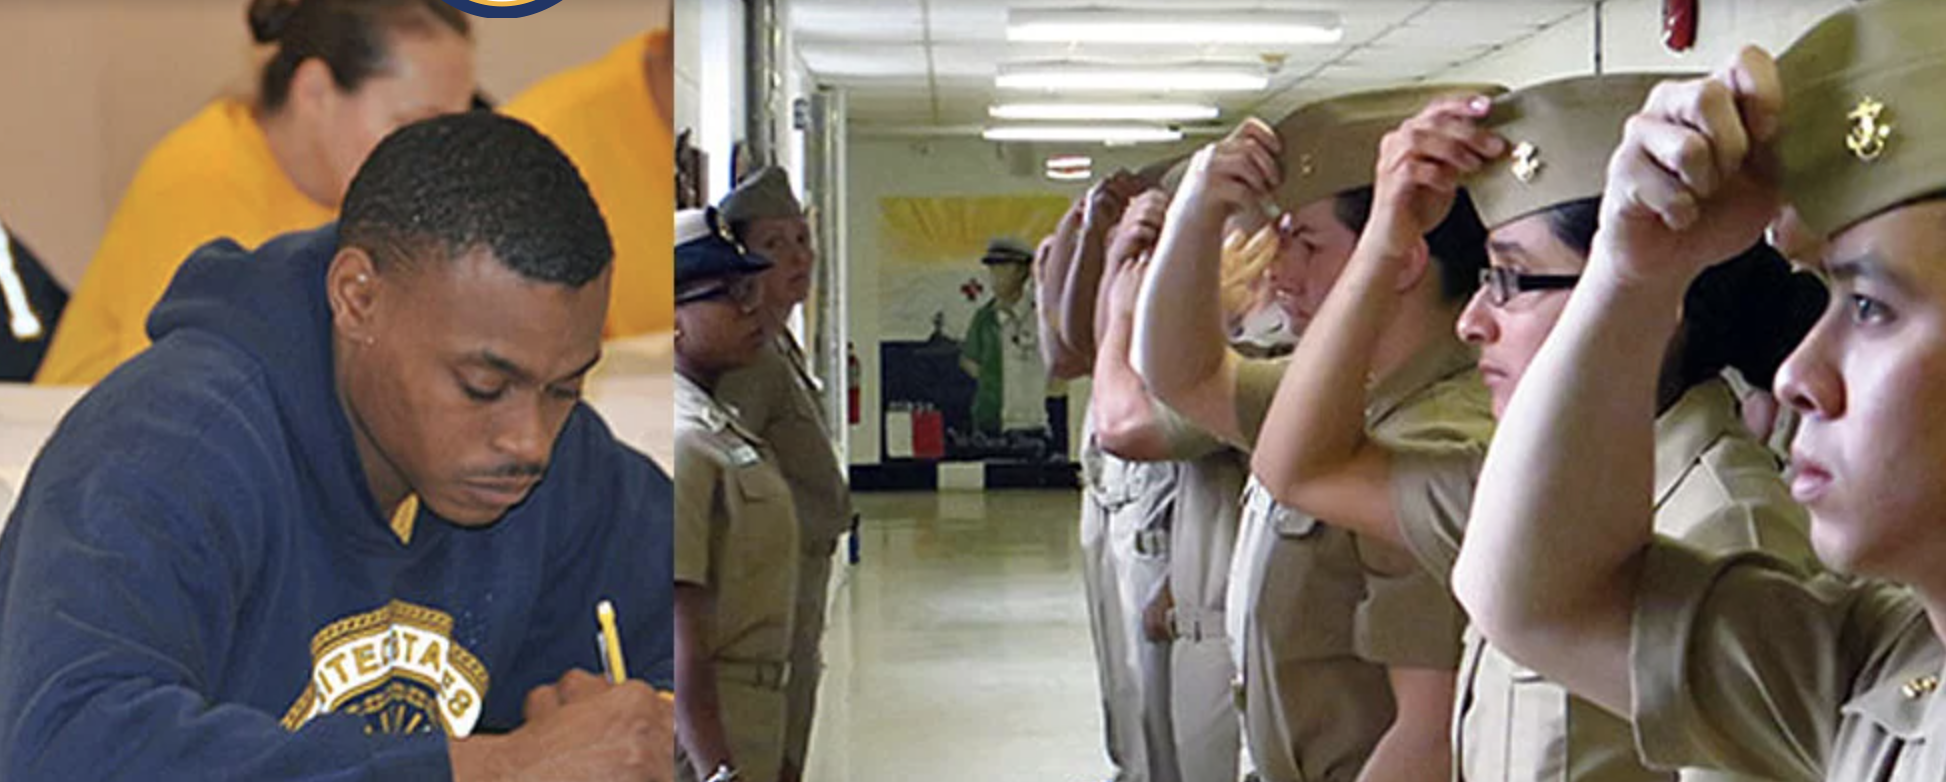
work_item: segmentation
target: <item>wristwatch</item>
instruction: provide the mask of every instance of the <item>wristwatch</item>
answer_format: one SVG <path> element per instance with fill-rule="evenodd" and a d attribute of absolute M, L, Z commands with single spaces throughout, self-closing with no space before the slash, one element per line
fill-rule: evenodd
<path fill-rule="evenodd" d="M 736 782 L 740 776 L 738 770 L 729 764 L 725 763 L 719 765 L 713 773 L 704 782 Z"/>

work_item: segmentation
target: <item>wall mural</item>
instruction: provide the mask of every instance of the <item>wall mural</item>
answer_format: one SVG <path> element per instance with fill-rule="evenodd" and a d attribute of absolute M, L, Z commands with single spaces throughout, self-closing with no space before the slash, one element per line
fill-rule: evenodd
<path fill-rule="evenodd" d="M 880 267 L 881 401 L 884 460 L 989 460 L 1059 462 L 1067 459 L 1068 405 L 1062 383 L 1050 383 L 1040 365 L 1031 276 L 1028 265 L 1035 242 L 1052 231 L 1069 206 L 1068 198 L 1051 195 L 960 197 L 889 197 L 880 200 L 879 233 L 884 254 Z"/>

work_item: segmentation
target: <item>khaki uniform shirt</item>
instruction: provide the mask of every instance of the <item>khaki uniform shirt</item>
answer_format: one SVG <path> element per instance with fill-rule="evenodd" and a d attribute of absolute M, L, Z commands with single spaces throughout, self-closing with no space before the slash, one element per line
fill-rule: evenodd
<path fill-rule="evenodd" d="M 705 651 L 719 663 L 782 666 L 789 653 L 799 554 L 799 530 L 788 488 L 767 446 L 697 384 L 677 375 L 677 432 L 675 581 L 710 588 L 715 596 L 714 636 Z M 719 675 L 734 678 L 726 669 Z"/>
<path fill-rule="evenodd" d="M 1172 456 L 1181 465 L 1177 511 L 1172 530 L 1169 584 L 1174 602 L 1172 621 L 1175 637 L 1192 641 L 1219 641 L 1227 637 L 1225 606 L 1239 524 L 1241 494 L 1249 471 L 1248 456 L 1196 427 L 1159 401 L 1152 402 Z"/>
<path fill-rule="evenodd" d="M 819 386 L 807 369 L 802 351 L 789 331 L 781 330 L 753 364 L 724 375 L 715 388 L 717 397 L 737 412 L 740 422 L 772 445 L 776 465 L 789 486 L 800 529 L 800 561 L 789 692 L 786 758 L 800 768 L 807 752 L 822 668 L 821 645 L 824 633 L 832 556 L 843 533 L 849 529 L 852 515 L 849 489 L 819 403 Z"/>
<path fill-rule="evenodd" d="M 802 533 L 802 543 L 807 556 L 830 557 L 843 533 L 849 529 L 852 512 L 849 488 L 830 441 L 818 397 L 818 388 L 804 364 L 802 353 L 788 332 L 781 333 L 753 364 L 725 375 L 716 386 L 716 397 L 736 411 L 740 423 L 763 438 L 776 453 L 775 463 L 789 485 Z"/>
<path fill-rule="evenodd" d="M 1769 432 L 1756 433 L 1766 446 L 1782 460 L 1788 461 L 1792 442 L 1801 423 L 1801 414 L 1792 406 L 1776 401 L 1777 410 Z M 1722 375 L 1738 403 L 1740 411 L 1745 399 L 1754 394 L 1775 394 L 1752 385 L 1735 367 L 1723 371 Z"/>
<path fill-rule="evenodd" d="M 1271 517 L 1277 509 L 1254 479 L 1246 476 L 1246 492 L 1241 498 L 1239 525 L 1225 596 L 1225 634 L 1231 639 L 1233 662 L 1241 673 L 1244 669 L 1244 641 L 1252 610 L 1262 589 L 1264 558 L 1276 539 Z M 1238 365 L 1234 406 L 1245 442 L 1237 444 L 1247 451 L 1253 448 L 1289 362 L 1287 358 L 1246 359 Z"/>
<path fill-rule="evenodd" d="M 1461 778 L 1473 782 L 1593 781 L 1734 779 L 1739 777 L 1691 769 L 1679 773 L 1649 770 L 1638 758 L 1627 721 L 1583 700 L 1510 659 L 1469 629 L 1455 709 L 1455 759 Z M 1656 532 L 1709 551 L 1767 550 L 1799 562 L 1812 562 L 1804 513 L 1786 494 L 1775 457 L 1745 432 L 1731 393 L 1721 380 L 1695 386 L 1656 420 L 1654 484 Z M 1394 449 L 1393 492 L 1401 527 L 1421 563 L 1443 581 L 1451 576 L 1484 455 L 1484 449 Z"/>
<path fill-rule="evenodd" d="M 1464 614 L 1443 584 L 1413 567 L 1407 553 L 1328 525 L 1298 511 L 1275 504 L 1253 478 L 1246 490 L 1239 549 L 1232 564 L 1228 616 L 1232 637 L 1268 651 L 1281 680 L 1272 688 L 1283 702 L 1279 716 L 1301 772 L 1323 778 L 1349 778 L 1391 722 L 1394 706 L 1384 675 L 1355 675 L 1344 663 L 1453 670 L 1457 666 Z M 1388 443 L 1420 443 L 1429 448 L 1483 441 L 1491 432 L 1491 412 L 1473 367 L 1475 358 L 1456 340 L 1444 340 L 1419 354 L 1372 390 L 1365 423 L 1375 438 Z M 1286 361 L 1246 361 L 1239 367 L 1237 405 L 1239 423 L 1253 439 L 1263 424 Z M 1330 675 L 1306 677 L 1304 666 L 1337 667 Z M 1320 691 L 1333 688 L 1359 688 L 1357 693 Z M 1266 670 L 1244 663 L 1238 670 Z M 1246 693 L 1262 691 L 1246 682 Z"/>
<path fill-rule="evenodd" d="M 1473 352 L 1455 339 L 1441 339 L 1372 389 L 1366 412 L 1367 428 L 1373 439 L 1391 449 L 1482 447 L 1491 437 L 1494 426 L 1490 398 L 1479 377 Z M 1360 645 L 1368 658 L 1391 665 L 1452 669 L 1458 661 L 1465 615 L 1442 581 L 1416 567 L 1408 551 L 1360 538 L 1359 543 L 1372 595 L 1361 608 Z"/>
<path fill-rule="evenodd" d="M 1919 601 L 1905 588 L 1874 582 L 1853 582 L 1760 554 L 1711 554 L 1675 541 L 1659 540 L 1650 550 L 1636 599 L 1632 658 L 1636 738 L 1646 758 L 1659 765 L 1714 765 L 1783 780 L 1869 780 L 1873 782 L 1914 782 L 1946 779 L 1946 706 L 1937 690 L 1946 655 Z"/>

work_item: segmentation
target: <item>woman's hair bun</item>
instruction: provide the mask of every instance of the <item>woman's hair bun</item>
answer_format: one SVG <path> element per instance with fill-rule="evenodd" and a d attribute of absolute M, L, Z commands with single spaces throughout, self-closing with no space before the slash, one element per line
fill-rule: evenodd
<path fill-rule="evenodd" d="M 261 45 L 279 42 L 287 31 L 298 10 L 301 0 L 251 0 L 248 10 L 248 22 L 254 40 Z"/>

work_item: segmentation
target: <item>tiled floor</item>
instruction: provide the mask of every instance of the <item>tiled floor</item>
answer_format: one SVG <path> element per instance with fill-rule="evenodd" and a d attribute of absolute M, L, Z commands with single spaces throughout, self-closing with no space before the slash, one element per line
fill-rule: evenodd
<path fill-rule="evenodd" d="M 807 782 L 992 782 L 996 780 L 1101 780 L 1109 773 L 1102 747 L 1099 703 L 1085 607 L 1081 595 L 1076 527 L 1079 494 L 1072 491 L 999 491 L 988 493 L 859 494 L 856 503 L 863 516 L 860 564 L 837 568 L 826 647 L 827 667 Z"/>

